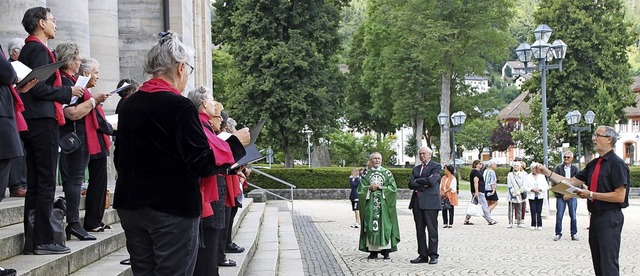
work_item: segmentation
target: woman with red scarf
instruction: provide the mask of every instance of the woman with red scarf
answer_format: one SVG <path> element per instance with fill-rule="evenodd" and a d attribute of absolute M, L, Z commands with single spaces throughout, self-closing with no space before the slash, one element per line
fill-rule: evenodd
<path fill-rule="evenodd" d="M 56 186 L 56 167 L 58 160 L 59 126 L 65 123 L 61 105 L 69 103 L 72 96 L 82 97 L 84 91 L 81 87 L 69 86 L 62 86 L 62 79 L 58 70 L 50 78 L 37 84 L 27 93 L 19 94 L 25 106 L 23 114 L 29 129 L 20 133 L 25 149 L 27 168 L 27 192 L 25 200 L 25 228 L 29 225 L 28 213 L 35 210 L 32 236 L 26 234 L 24 252 L 28 254 L 63 254 L 71 251 L 68 247 L 54 242 L 53 228 L 50 221 Z M 40 7 L 27 9 L 21 22 L 25 30 L 29 35 L 25 40 L 25 45 L 22 49 L 18 60 L 30 68 L 35 68 L 56 62 L 56 58 L 46 44 L 50 39 L 54 39 L 57 29 L 56 20 L 48 8 Z"/>
<path fill-rule="evenodd" d="M 180 41 L 174 32 L 161 32 L 159 41 L 147 54 L 144 70 L 153 77 L 144 83 L 137 92 L 130 96 L 118 114 L 118 129 L 115 142 L 114 161 L 118 173 L 113 206 L 117 211 L 126 236 L 127 249 L 129 253 L 133 275 L 192 275 L 195 267 L 199 241 L 198 237 L 202 204 L 199 179 L 225 171 L 225 167 L 218 166 L 200 121 L 197 109 L 192 102 L 181 94 L 185 88 L 193 71 L 194 50 Z"/>
<path fill-rule="evenodd" d="M 89 155 L 95 154 L 101 150 L 96 131 L 98 127 L 95 108 L 108 98 L 108 94 L 97 94 L 92 96 L 86 89 L 82 97 L 72 99 L 70 104 L 63 108 L 66 122 L 60 129 L 61 137 L 74 131 L 82 143 L 80 147 L 72 153 L 60 153 L 60 172 L 67 205 L 66 212 L 68 226 L 65 229 L 67 240 L 73 236 L 81 240 L 95 240 L 96 237 L 88 233 L 81 224 L 79 218 L 79 209 L 82 185 L 89 160 Z M 65 63 L 60 67 L 63 85 L 72 86 L 77 82 L 77 75 L 81 62 L 79 45 L 71 43 L 62 43 L 55 48 L 59 60 Z"/>

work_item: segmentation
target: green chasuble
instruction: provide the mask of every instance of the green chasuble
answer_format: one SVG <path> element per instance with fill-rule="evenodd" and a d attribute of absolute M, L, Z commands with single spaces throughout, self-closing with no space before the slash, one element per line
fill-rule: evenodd
<path fill-rule="evenodd" d="M 359 209 L 361 220 L 361 227 L 359 245 L 359 250 L 366 252 L 377 251 L 384 249 L 397 250 L 397 245 L 400 240 L 396 206 L 396 195 L 397 187 L 393 176 L 390 171 L 381 167 L 377 170 L 373 168 L 367 170 L 366 174 L 361 178 L 361 182 L 358 188 L 359 203 L 360 205 Z M 381 190 L 371 191 L 369 189 L 372 183 L 382 186 Z"/>

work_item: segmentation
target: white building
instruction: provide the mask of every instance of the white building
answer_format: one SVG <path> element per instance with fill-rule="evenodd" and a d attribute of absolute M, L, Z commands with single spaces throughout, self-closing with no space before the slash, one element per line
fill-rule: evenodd
<path fill-rule="evenodd" d="M 484 93 L 488 91 L 490 87 L 489 84 L 489 79 L 485 77 L 475 76 L 465 76 L 464 83 L 472 90 L 474 90 L 479 93 Z"/>

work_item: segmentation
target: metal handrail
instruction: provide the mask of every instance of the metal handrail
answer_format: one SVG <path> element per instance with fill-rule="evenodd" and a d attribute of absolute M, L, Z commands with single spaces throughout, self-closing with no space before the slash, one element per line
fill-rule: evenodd
<path fill-rule="evenodd" d="M 290 190 L 290 199 L 288 199 L 282 196 L 275 194 L 275 193 L 256 185 L 251 183 L 249 183 L 249 185 L 255 188 L 261 189 L 269 194 L 281 199 L 290 201 L 291 203 L 291 213 L 293 213 L 293 206 L 294 194 L 293 189 L 297 189 L 297 186 L 289 183 L 285 181 L 274 176 L 268 174 L 259 170 L 256 166 L 252 166 L 252 172 L 256 172 L 282 184 L 289 186 Z"/>

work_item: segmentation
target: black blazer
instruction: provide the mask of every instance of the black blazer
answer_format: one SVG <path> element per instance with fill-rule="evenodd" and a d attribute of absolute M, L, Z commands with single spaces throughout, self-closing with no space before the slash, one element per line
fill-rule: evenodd
<path fill-rule="evenodd" d="M 27 93 L 21 93 L 20 96 L 24 104 L 25 110 L 23 113 L 25 119 L 50 118 L 55 118 L 55 112 L 54 101 L 64 104 L 68 104 L 71 99 L 71 87 L 67 86 L 57 87 L 53 87 L 54 82 L 56 77 L 54 72 L 50 78 L 43 82 L 39 82 Z M 20 53 L 18 60 L 30 68 L 36 68 L 53 62 L 50 57 L 45 46 L 38 42 L 30 42 L 25 44 Z"/>
<path fill-rule="evenodd" d="M 409 189 L 415 190 L 412 194 L 411 200 L 409 205 L 409 209 L 411 209 L 416 199 L 418 201 L 420 209 L 427 210 L 441 210 L 440 185 L 442 165 L 432 160 L 421 171 L 422 163 L 414 167 L 408 183 Z"/>
<path fill-rule="evenodd" d="M 564 165 L 564 163 L 556 166 L 553 172 L 562 176 L 565 176 Z M 577 166 L 572 164 L 571 167 L 571 177 L 572 177 L 576 176 L 578 172 L 578 168 Z M 556 198 L 562 198 L 563 196 L 562 194 L 554 192 Z"/>

